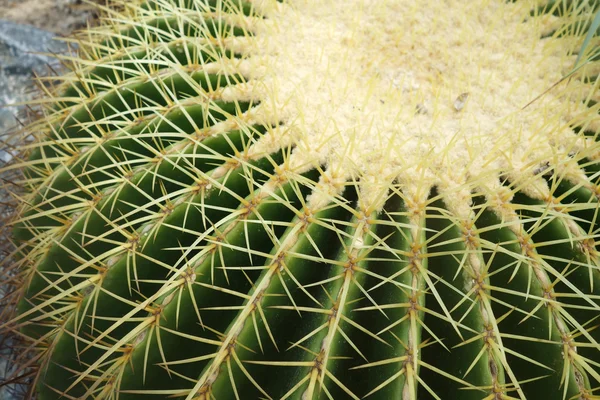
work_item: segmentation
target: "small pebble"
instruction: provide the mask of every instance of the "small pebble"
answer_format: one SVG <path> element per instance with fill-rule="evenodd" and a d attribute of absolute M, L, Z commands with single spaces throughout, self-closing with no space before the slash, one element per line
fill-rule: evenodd
<path fill-rule="evenodd" d="M 470 93 L 466 92 L 459 95 L 454 102 L 454 109 L 457 111 L 461 111 L 464 107 Z"/>

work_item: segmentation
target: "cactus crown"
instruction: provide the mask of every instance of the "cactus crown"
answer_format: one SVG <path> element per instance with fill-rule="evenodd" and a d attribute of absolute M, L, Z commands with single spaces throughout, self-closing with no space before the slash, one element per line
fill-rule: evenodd
<path fill-rule="evenodd" d="M 23 169 L 21 204 L 11 223 L 15 240 L 10 271 L 17 271 L 17 290 L 7 297 L 18 311 L 1 327 L 25 338 L 37 364 L 34 386 L 40 399 L 233 398 L 331 398 L 592 399 L 600 394 L 600 274 L 597 244 L 599 145 L 597 38 L 576 56 L 589 28 L 597 29 L 597 1 L 479 1 L 475 2 L 336 0 L 149 0 L 143 3 L 122 1 L 107 9 L 104 25 L 80 33 L 78 57 L 61 56 L 73 70 L 42 101 L 44 117 L 23 130 L 36 139 L 22 146 L 23 156 L 6 169 Z"/>

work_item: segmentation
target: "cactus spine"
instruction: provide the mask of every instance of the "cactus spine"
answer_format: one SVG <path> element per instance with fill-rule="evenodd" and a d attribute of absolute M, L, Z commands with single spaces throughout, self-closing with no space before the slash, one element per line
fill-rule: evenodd
<path fill-rule="evenodd" d="M 592 38 L 574 73 L 567 75 L 599 5 L 595 2 L 498 1 L 456 2 L 433 1 L 307 0 L 148 0 L 106 9 L 105 25 L 81 33 L 79 54 L 61 85 L 50 91 L 44 118 L 26 128 L 37 140 L 23 146 L 23 158 L 8 168 L 24 169 L 22 205 L 12 221 L 15 250 L 11 258 L 20 272 L 15 316 L 1 326 L 26 338 L 38 364 L 34 388 L 40 399 L 216 399 L 293 398 L 594 399 L 600 394 L 600 274 L 597 244 L 599 149 L 597 38 Z"/>

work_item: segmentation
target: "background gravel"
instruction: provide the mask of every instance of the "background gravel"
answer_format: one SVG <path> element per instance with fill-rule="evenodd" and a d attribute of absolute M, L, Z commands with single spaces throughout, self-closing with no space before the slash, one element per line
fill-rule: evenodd
<path fill-rule="evenodd" d="M 95 10 L 93 5 L 86 4 L 80 0 L 0 0 L 0 14 L 1 18 L 23 24 L 27 24 L 60 35 L 67 35 L 74 30 L 85 26 L 87 20 L 95 15 Z"/>

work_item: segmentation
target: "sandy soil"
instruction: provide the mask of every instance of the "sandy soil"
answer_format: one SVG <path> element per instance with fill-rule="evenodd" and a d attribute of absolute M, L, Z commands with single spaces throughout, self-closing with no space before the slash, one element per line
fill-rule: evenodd
<path fill-rule="evenodd" d="M 62 35 L 66 35 L 73 31 L 85 26 L 88 19 L 93 18 L 95 13 L 92 5 L 87 4 L 79 0 L 0 0 L 0 18 L 7 19 L 15 22 L 27 24 Z"/>

